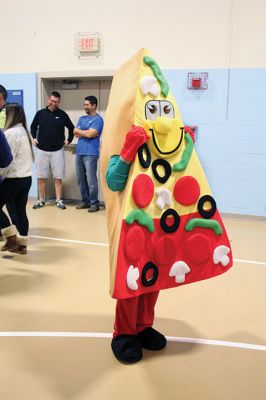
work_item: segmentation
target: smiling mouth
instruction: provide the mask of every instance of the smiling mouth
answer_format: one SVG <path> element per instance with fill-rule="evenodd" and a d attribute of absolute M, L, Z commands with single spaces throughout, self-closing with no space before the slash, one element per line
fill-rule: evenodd
<path fill-rule="evenodd" d="M 174 153 L 180 147 L 183 137 L 184 131 L 184 127 L 180 127 L 181 132 L 181 136 L 179 142 L 176 147 L 172 150 L 167 152 L 162 151 L 159 146 L 157 142 L 155 134 L 153 129 L 152 128 L 148 129 L 151 131 L 152 135 L 152 139 L 155 146 L 155 147 L 160 154 L 164 155 L 168 155 Z"/>

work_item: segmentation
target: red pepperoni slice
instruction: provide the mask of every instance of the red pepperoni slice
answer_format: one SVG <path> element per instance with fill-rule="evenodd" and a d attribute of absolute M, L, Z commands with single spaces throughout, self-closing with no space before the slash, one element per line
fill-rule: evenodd
<path fill-rule="evenodd" d="M 156 261 L 159 266 L 162 265 L 172 264 L 175 260 L 177 250 L 176 247 L 176 243 L 174 239 L 170 237 L 166 236 L 164 236 L 159 239 L 156 245 L 155 250 L 155 257 Z"/>
<path fill-rule="evenodd" d="M 176 182 L 174 189 L 174 197 L 177 202 L 181 204 L 186 206 L 191 205 L 196 203 L 200 195 L 200 187 L 197 181 L 194 177 L 190 176 L 186 176 L 181 178 Z"/>
<path fill-rule="evenodd" d="M 132 226 L 134 227 L 130 227 L 130 228 L 126 234 L 124 247 L 126 258 L 131 262 L 136 262 L 141 256 L 144 250 L 145 240 L 145 236 L 141 227 L 137 226 Z"/>
<path fill-rule="evenodd" d="M 209 238 L 205 235 L 203 234 L 193 234 L 187 241 L 185 247 L 185 252 L 186 256 L 188 259 L 189 263 L 200 264 L 206 263 L 209 261 L 211 254 L 211 242 Z"/>
<path fill-rule="evenodd" d="M 154 193 L 154 184 L 152 180 L 148 175 L 144 174 L 139 174 L 135 179 L 133 183 L 132 189 L 132 193 L 133 199 L 135 203 L 139 208 L 143 208 L 147 207 L 150 203 L 153 197 Z"/>

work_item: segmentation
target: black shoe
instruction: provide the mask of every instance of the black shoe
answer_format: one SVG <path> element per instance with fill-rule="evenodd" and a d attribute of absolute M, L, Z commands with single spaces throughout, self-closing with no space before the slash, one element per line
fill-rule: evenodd
<path fill-rule="evenodd" d="M 142 347 L 148 350 L 150 350 L 154 351 L 163 349 L 166 346 L 167 342 L 166 338 L 160 333 L 151 327 L 148 327 L 142 331 L 137 334 L 137 336 Z"/>
<path fill-rule="evenodd" d="M 89 209 L 88 210 L 89 213 L 93 213 L 99 211 L 99 205 L 91 205 Z"/>
<path fill-rule="evenodd" d="M 33 205 L 33 209 L 37 209 L 41 208 L 45 206 L 45 202 L 41 200 L 42 201 L 39 201 Z"/>
<path fill-rule="evenodd" d="M 90 204 L 89 204 L 85 202 L 82 202 L 76 206 L 76 209 L 87 209 L 91 207 Z"/>
<path fill-rule="evenodd" d="M 128 364 L 132 364 L 137 362 L 141 360 L 142 358 L 142 350 L 137 336 L 133 335 L 120 335 L 113 339 L 112 340 L 111 347 L 113 352 L 115 356 L 121 363 Z"/>

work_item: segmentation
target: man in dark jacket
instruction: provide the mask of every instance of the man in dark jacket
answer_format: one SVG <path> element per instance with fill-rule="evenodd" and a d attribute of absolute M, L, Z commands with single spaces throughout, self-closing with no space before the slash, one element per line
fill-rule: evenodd
<path fill-rule="evenodd" d="M 35 209 L 42 208 L 45 204 L 45 192 L 46 180 L 49 176 L 50 170 L 51 167 L 53 177 L 55 182 L 55 189 L 56 199 L 55 206 L 61 209 L 66 209 L 61 197 L 62 195 L 62 180 L 65 175 L 65 168 L 64 145 L 68 145 L 73 139 L 73 132 L 74 126 L 66 112 L 58 108 L 61 98 L 60 93 L 53 91 L 49 97 L 47 107 L 37 112 L 31 125 L 31 134 L 33 138 L 33 142 L 36 147 L 35 160 L 36 172 L 38 180 L 38 185 L 39 201 L 32 207 Z M 65 127 L 68 128 L 69 133 L 66 141 L 65 137 Z"/>

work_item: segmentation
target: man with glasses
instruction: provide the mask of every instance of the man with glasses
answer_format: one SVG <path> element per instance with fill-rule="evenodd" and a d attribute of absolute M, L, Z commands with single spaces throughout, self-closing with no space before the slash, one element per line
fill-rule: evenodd
<path fill-rule="evenodd" d="M 49 177 L 50 169 L 51 168 L 55 186 L 55 191 L 56 199 L 55 206 L 60 209 L 64 209 L 66 208 L 62 200 L 62 181 L 65 175 L 65 166 L 64 145 L 67 145 L 71 143 L 73 139 L 73 131 L 74 127 L 67 113 L 59 108 L 59 105 L 61 97 L 59 92 L 53 91 L 48 99 L 48 107 L 38 111 L 35 116 L 31 125 L 31 133 L 36 150 L 35 157 L 36 173 L 38 180 L 38 187 L 39 199 L 37 203 L 33 205 L 34 209 L 42 208 L 45 204 L 45 193 L 46 179 Z M 68 136 L 67 141 L 65 138 L 65 127 L 68 128 Z"/>

